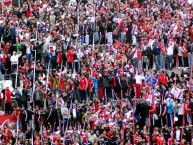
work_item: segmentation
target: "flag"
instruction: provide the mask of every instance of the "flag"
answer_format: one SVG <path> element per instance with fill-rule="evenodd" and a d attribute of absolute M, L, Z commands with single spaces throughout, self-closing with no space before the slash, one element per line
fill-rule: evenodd
<path fill-rule="evenodd" d="M 8 6 L 12 4 L 12 0 L 0 0 L 0 2 L 3 2 L 3 5 Z"/>

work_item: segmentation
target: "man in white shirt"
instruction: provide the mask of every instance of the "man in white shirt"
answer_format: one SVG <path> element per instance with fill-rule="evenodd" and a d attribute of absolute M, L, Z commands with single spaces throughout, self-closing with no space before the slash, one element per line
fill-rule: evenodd
<path fill-rule="evenodd" d="M 173 55 L 174 47 L 174 43 L 170 42 L 169 41 L 169 45 L 167 49 L 167 67 L 168 69 L 172 69 L 172 63 Z"/>
<path fill-rule="evenodd" d="M 23 54 L 20 52 L 16 53 L 16 51 L 14 51 L 12 56 L 10 57 L 11 65 L 11 72 L 13 73 L 16 68 L 17 70 L 18 61 L 19 63 L 19 57 Z"/>

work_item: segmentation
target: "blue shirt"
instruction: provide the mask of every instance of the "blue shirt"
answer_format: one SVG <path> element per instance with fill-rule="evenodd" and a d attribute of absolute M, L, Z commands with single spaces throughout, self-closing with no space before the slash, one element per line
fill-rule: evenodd
<path fill-rule="evenodd" d="M 146 80 L 146 83 L 149 84 L 150 82 L 150 86 L 153 88 L 154 88 L 158 81 L 156 77 L 151 77 L 153 78 L 148 77 Z"/>
<path fill-rule="evenodd" d="M 173 111 L 173 104 L 171 102 L 167 102 L 166 104 L 167 108 L 167 113 L 171 114 Z"/>
<path fill-rule="evenodd" d="M 98 78 L 97 80 L 94 76 L 93 79 L 93 87 L 94 89 L 98 89 Z"/>
<path fill-rule="evenodd" d="M 10 28 L 10 35 L 11 37 L 15 37 L 16 35 L 16 31 L 14 27 Z"/>

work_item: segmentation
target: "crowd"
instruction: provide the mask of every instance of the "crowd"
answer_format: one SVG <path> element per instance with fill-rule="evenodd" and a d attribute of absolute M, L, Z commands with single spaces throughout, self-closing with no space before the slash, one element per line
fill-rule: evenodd
<path fill-rule="evenodd" d="M 0 80 L 11 79 L 12 85 L 1 90 L 0 105 L 7 115 L 12 115 L 14 122 L 8 120 L 0 126 L 0 144 L 13 145 L 109 145 L 192 145 L 193 102 L 192 93 L 193 89 L 192 70 L 193 46 L 193 0 L 187 0 L 100 0 L 41 0 L 33 1 L 22 0 L 21 7 L 7 6 L 1 5 L 0 24 Z M 9 89 L 13 87 L 13 92 Z"/>

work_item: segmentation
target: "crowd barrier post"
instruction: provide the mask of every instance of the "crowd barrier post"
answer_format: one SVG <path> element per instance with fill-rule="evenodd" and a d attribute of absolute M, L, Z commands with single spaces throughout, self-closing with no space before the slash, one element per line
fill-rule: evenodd
<path fill-rule="evenodd" d="M 151 113 L 149 111 L 149 114 L 148 121 L 149 119 L 148 124 L 148 130 L 150 131 L 148 131 L 150 134 L 151 121 L 151 115 L 150 117 Z M 151 141 L 151 133 L 149 136 L 149 145 L 150 145 Z"/>
<path fill-rule="evenodd" d="M 46 79 L 46 94 L 48 89 L 49 76 L 51 63 L 51 56 L 48 64 L 47 76 Z"/>
<path fill-rule="evenodd" d="M 17 64 L 17 70 L 15 75 L 16 75 L 15 88 L 17 88 L 18 77 L 19 69 L 18 70 L 19 61 Z"/>
<path fill-rule="evenodd" d="M 17 118 L 16 127 L 17 125 L 16 130 L 16 145 L 18 141 L 18 134 L 19 124 L 19 120 L 20 112 L 18 116 L 17 117 Z"/>

